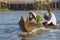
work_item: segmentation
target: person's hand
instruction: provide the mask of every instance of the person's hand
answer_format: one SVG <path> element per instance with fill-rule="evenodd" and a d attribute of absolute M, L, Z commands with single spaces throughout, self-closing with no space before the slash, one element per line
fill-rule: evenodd
<path fill-rule="evenodd" d="M 47 26 L 48 25 L 47 21 L 45 25 Z"/>

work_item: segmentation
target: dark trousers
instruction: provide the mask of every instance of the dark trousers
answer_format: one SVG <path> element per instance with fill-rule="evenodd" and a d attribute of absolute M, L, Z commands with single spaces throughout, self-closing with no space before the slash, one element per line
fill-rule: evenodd
<path fill-rule="evenodd" d="M 51 23 L 47 25 L 49 26 L 53 26 L 55 25 L 51 22 Z M 47 22 L 44 22 L 41 24 L 46 25 Z"/>

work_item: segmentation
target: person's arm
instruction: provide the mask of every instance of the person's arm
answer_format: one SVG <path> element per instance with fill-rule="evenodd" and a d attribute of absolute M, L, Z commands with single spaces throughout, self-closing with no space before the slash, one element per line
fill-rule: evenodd
<path fill-rule="evenodd" d="M 52 21 L 53 19 L 52 15 L 51 17 L 47 22 L 49 25 Z"/>

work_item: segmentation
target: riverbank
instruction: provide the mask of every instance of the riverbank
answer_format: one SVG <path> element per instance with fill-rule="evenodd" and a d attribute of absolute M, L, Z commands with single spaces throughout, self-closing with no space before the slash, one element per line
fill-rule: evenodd
<path fill-rule="evenodd" d="M 46 10 L 10 10 L 7 8 L 0 8 L 0 12 L 7 12 L 11 11 L 9 12 L 14 11 L 14 12 L 17 11 L 48 11 Z M 53 9 L 53 11 L 59 11 L 60 9 Z"/>
<path fill-rule="evenodd" d="M 46 10 L 27 10 L 29 11 L 23 10 L 1 10 L 0 12 L 30 12 L 30 11 L 35 12 L 39 12 L 48 11 Z M 52 10 L 55 11 L 60 11 L 60 10 Z"/>
<path fill-rule="evenodd" d="M 0 11 L 9 11 L 9 9 L 7 8 L 0 8 Z"/>

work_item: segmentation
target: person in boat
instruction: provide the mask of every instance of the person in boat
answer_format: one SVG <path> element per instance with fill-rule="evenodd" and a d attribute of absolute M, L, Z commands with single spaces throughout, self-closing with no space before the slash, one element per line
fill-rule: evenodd
<path fill-rule="evenodd" d="M 32 12 L 29 12 L 29 15 L 27 21 L 33 23 L 37 24 L 36 19 L 36 14 Z"/>
<path fill-rule="evenodd" d="M 42 25 L 51 26 L 55 26 L 57 23 L 56 18 L 53 12 L 52 13 L 52 9 L 48 9 L 48 14 L 44 14 L 44 19 L 47 21 L 42 23 L 44 24 Z"/>
<path fill-rule="evenodd" d="M 42 22 L 42 18 L 43 19 L 41 15 L 38 15 L 33 12 L 29 12 L 28 21 L 32 23 L 39 24 L 43 23 Z"/>

